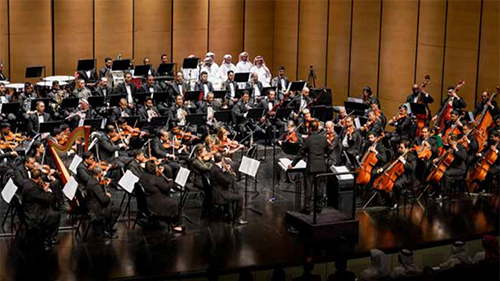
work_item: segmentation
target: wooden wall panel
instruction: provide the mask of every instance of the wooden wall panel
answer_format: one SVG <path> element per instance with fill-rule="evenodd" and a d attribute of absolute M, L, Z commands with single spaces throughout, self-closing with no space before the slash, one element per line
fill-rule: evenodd
<path fill-rule="evenodd" d="M 173 28 L 173 55 L 174 61 L 181 65 L 184 57 L 193 54 L 203 59 L 207 51 L 208 21 L 208 0 L 201 0 L 197 1 L 193 0 L 183 0 L 181 1 L 174 1 L 173 14 L 174 19 Z"/>
<path fill-rule="evenodd" d="M 379 83 L 379 89 L 378 96 L 380 101 L 383 105 L 384 113 L 389 117 L 396 115 L 400 104 L 406 102 L 406 96 L 411 93 L 411 88 L 414 82 L 415 62 L 417 28 L 418 6 L 418 0 L 396 1 L 398 0 L 388 0 L 383 3 L 382 19 L 381 48 Z"/>
<path fill-rule="evenodd" d="M 92 1 L 80 0 L 54 0 L 54 48 L 55 68 L 54 73 L 64 75 L 72 75 L 77 67 L 77 61 L 80 59 L 89 59 L 93 58 L 93 5 Z"/>
<path fill-rule="evenodd" d="M 421 83 L 426 74 L 431 76 L 431 83 L 427 87 L 427 91 L 434 99 L 434 103 L 429 106 L 433 115 L 439 110 L 442 93 L 442 86 L 443 60 L 444 50 L 445 22 L 446 14 L 446 0 L 424 0 L 420 2 L 420 17 L 418 41 L 417 68 L 417 72 L 416 77 L 417 83 Z"/>
<path fill-rule="evenodd" d="M 328 18 L 328 0 L 300 0 L 299 36 L 299 46 L 298 51 L 299 55 L 298 66 L 298 79 L 307 80 L 309 72 L 310 65 L 314 66 L 315 72 L 317 77 L 316 82 L 316 87 L 325 87 L 326 53 Z"/>
<path fill-rule="evenodd" d="M 51 4 L 50 1 L 27 0 L 10 0 L 10 24 L 11 32 L 10 36 L 11 44 L 11 82 L 22 82 L 26 80 L 34 83 L 37 79 L 25 79 L 25 70 L 27 66 L 46 66 L 46 76 L 52 75 L 52 50 Z"/>
<path fill-rule="evenodd" d="M 134 61 L 136 65 L 142 64 L 145 57 L 149 57 L 151 62 L 156 68 L 160 61 L 162 54 L 167 54 L 169 61 L 171 57 L 172 13 L 172 0 L 142 0 L 135 1 L 134 14 Z"/>
<path fill-rule="evenodd" d="M 377 81 L 379 42 L 380 20 L 380 10 L 381 0 L 353 0 L 353 14 L 352 37 L 351 56 L 350 97 L 360 97 L 362 93 L 362 88 L 368 84 L 371 88 L 376 96 Z"/>
<path fill-rule="evenodd" d="M 297 44 L 298 36 L 299 0 L 275 0 L 275 8 L 274 19 L 275 17 L 274 30 L 274 69 L 277 69 L 280 65 L 285 67 L 286 74 L 292 81 L 297 79 L 296 71 L 297 73 Z"/>
<path fill-rule="evenodd" d="M 216 55 L 215 58 L 217 64 L 220 65 L 225 54 L 231 54 L 233 58 L 237 58 L 243 47 L 244 0 L 210 0 L 209 42 L 208 50 L 212 52 Z"/>
<path fill-rule="evenodd" d="M 278 66 L 275 65 L 273 60 L 274 44 L 274 0 L 245 0 L 245 19 L 244 50 L 249 53 L 252 58 L 258 55 L 263 56 L 267 65 L 272 73 L 276 73 Z M 233 56 L 233 60 L 236 64 L 238 58 Z"/>
<path fill-rule="evenodd" d="M 445 62 L 444 86 L 455 85 L 461 79 L 465 80 L 466 84 L 460 91 L 460 96 L 462 96 L 467 104 L 467 110 L 473 110 L 474 106 L 476 77 L 477 73 L 477 58 L 479 34 L 480 11 L 481 1 L 469 0 L 449 0 L 447 32 Z"/>
<path fill-rule="evenodd" d="M 127 59 L 132 58 L 132 27 L 133 23 L 132 19 L 133 15 L 133 9 L 132 0 L 108 0 L 104 1 L 95 1 L 95 57 L 97 60 L 97 69 L 100 69 L 104 64 L 104 58 L 108 56 L 116 60 L 117 55 L 121 54 L 123 59 Z"/>
<path fill-rule="evenodd" d="M 328 55 L 327 87 L 332 88 L 333 100 L 333 104 L 338 105 L 343 103 L 343 101 L 347 100 L 348 92 L 349 68 L 350 39 L 351 19 L 351 1 L 330 1 L 329 32 Z"/>
<path fill-rule="evenodd" d="M 0 0 L 0 61 L 3 63 L 4 67 L 3 71 L 6 76 L 10 75 L 9 74 L 8 55 L 9 57 L 8 48 L 8 11 L 7 0 Z"/>
<path fill-rule="evenodd" d="M 496 1 L 491 1 L 484 1 L 483 12 L 480 56 L 479 67 L 479 74 L 477 99 L 480 100 L 480 93 L 486 89 L 490 92 L 494 91 L 496 86 L 500 84 L 500 70 L 499 66 L 500 62 L 500 26 L 498 16 L 500 13 L 500 2 Z M 500 99 L 497 95 L 496 100 Z"/>

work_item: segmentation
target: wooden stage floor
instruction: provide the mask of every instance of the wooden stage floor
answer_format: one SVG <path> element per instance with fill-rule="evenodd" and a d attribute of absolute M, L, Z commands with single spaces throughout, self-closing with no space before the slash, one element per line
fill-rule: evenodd
<path fill-rule="evenodd" d="M 204 276 L 208 270 L 222 274 L 235 272 L 244 268 L 255 270 L 301 265 L 305 256 L 312 256 L 316 262 L 332 261 L 337 254 L 353 257 L 367 256 L 371 248 L 378 248 L 388 252 L 393 252 L 402 247 L 417 249 L 446 244 L 458 239 L 467 240 L 480 238 L 485 233 L 499 233 L 499 199 L 498 195 L 486 196 L 465 196 L 440 203 L 431 201 L 425 206 L 417 203 L 395 211 L 384 208 L 357 209 L 356 215 L 359 222 L 359 236 L 357 241 L 331 241 L 319 243 L 289 232 L 285 223 L 285 211 L 294 209 L 294 194 L 282 189 L 294 189 L 291 184 L 276 187 L 276 201 L 272 203 L 268 200 L 272 194 L 272 172 L 269 159 L 260 166 L 257 189 L 261 193 L 249 202 L 250 206 L 263 214 L 246 209 L 249 225 L 234 227 L 217 219 L 209 221 L 200 219 L 201 210 L 197 201 L 189 201 L 184 211 L 194 223 L 186 222 L 187 232 L 180 234 L 170 234 L 163 230 L 143 230 L 139 227 L 129 231 L 124 221 L 117 224 L 119 238 L 112 241 L 94 237 L 91 232 L 85 242 L 75 239 L 72 231 L 62 231 L 59 236 L 61 242 L 52 252 L 46 253 L 38 247 L 23 245 L 19 242 L 15 243 L 8 237 L 0 239 L 0 280 L 97 280 L 120 279 L 162 280 L 172 278 Z M 2 203 L 0 212 L 3 216 L 6 206 Z M 115 192 L 121 199 L 121 193 Z"/>

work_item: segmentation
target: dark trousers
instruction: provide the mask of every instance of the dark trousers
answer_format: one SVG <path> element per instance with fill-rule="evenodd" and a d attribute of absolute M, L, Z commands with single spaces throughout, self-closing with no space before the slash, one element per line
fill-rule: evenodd
<path fill-rule="evenodd" d="M 235 202 L 237 205 L 237 212 L 236 217 L 238 218 L 242 217 L 244 201 L 244 196 L 239 192 L 235 190 L 231 192 L 229 192 L 224 194 L 224 199 L 230 202 Z"/>
<path fill-rule="evenodd" d="M 121 211 L 119 207 L 110 205 L 102 210 L 102 215 L 104 219 L 104 230 L 108 231 L 112 230 L 117 221 Z"/>
<path fill-rule="evenodd" d="M 316 188 L 316 202 L 315 207 L 318 211 L 322 209 L 323 189 L 324 183 L 323 179 L 316 180 L 316 176 L 321 173 L 314 173 L 306 171 L 305 175 L 304 200 L 304 209 L 306 209 L 310 210 L 311 208 L 311 200 L 313 195 L 314 189 L 312 188 Z"/>
<path fill-rule="evenodd" d="M 459 181 L 463 180 L 465 175 L 466 171 L 462 169 L 455 168 L 449 167 L 445 172 L 443 176 L 443 183 L 442 187 L 444 192 L 448 191 L 450 190 L 452 181 L 455 181 L 455 184 Z"/>

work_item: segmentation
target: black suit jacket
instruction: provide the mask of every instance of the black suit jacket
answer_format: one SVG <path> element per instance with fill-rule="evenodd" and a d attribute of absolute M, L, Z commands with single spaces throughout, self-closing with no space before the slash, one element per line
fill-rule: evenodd
<path fill-rule="evenodd" d="M 114 145 L 111 141 L 107 135 L 105 135 L 100 139 L 99 144 L 100 159 L 109 163 L 115 158 L 115 152 L 120 150 L 120 148 L 118 145 Z"/>
<path fill-rule="evenodd" d="M 82 191 L 85 191 L 88 185 L 88 182 L 93 178 L 93 174 L 89 167 L 82 161 L 78 166 L 77 169 L 77 173 L 76 178 Z"/>
<path fill-rule="evenodd" d="M 99 184 L 95 178 L 91 178 L 88 182 L 86 188 L 88 196 L 89 204 L 89 210 L 91 215 L 93 219 L 102 220 L 106 217 L 104 214 L 106 209 L 111 206 L 111 198 L 107 196 L 105 190 L 103 186 Z"/>
<path fill-rule="evenodd" d="M 193 185 L 199 189 L 203 189 L 202 176 L 207 176 L 208 177 L 211 170 L 212 164 L 210 163 L 203 162 L 197 158 L 194 158 L 191 163 L 191 170 L 193 173 Z"/>
<path fill-rule="evenodd" d="M 140 93 L 146 93 L 150 94 L 150 88 L 153 88 L 153 93 L 162 92 L 162 91 L 161 87 L 157 84 L 153 85 L 152 87 L 145 83 L 146 84 L 142 84 L 138 91 Z"/>
<path fill-rule="evenodd" d="M 151 144 L 152 153 L 154 157 L 161 158 L 166 158 L 167 156 L 167 154 L 172 154 L 173 151 L 170 149 L 168 150 L 164 148 L 163 143 L 157 136 L 156 138 L 154 138 Z"/>
<path fill-rule="evenodd" d="M 148 109 L 150 109 L 143 106 L 138 111 L 138 115 L 140 116 L 140 120 L 143 121 L 148 121 L 149 116 L 148 115 Z M 156 107 L 153 106 L 153 109 L 151 110 L 155 111 L 158 117 L 161 116 L 161 115 Z"/>
<path fill-rule="evenodd" d="M 25 181 L 29 180 L 29 177 L 28 172 L 24 164 L 19 164 L 21 165 L 17 165 L 14 170 L 14 176 L 13 180 L 16 186 L 21 189 L 22 188 L 23 188 Z"/>
<path fill-rule="evenodd" d="M 37 134 L 39 131 L 39 126 L 38 113 L 34 113 L 34 114 L 29 115 L 28 122 L 28 129 L 29 133 L 33 136 Z M 46 122 L 51 121 L 50 114 L 45 112 L 44 111 L 43 116 L 44 122 Z"/>
<path fill-rule="evenodd" d="M 7 81 L 8 79 L 3 72 L 0 72 L 0 81 Z"/>
<path fill-rule="evenodd" d="M 330 154 L 331 151 L 327 141 L 326 137 L 315 132 L 306 139 L 299 153 L 292 162 L 292 166 L 295 166 L 301 159 L 305 159 L 307 165 L 306 169 L 311 173 L 320 173 L 326 171 L 326 155 Z"/>
<path fill-rule="evenodd" d="M 289 80 L 288 77 L 284 76 L 285 77 L 275 76 L 271 81 L 271 86 L 273 87 L 277 87 L 278 89 L 278 91 L 282 92 L 286 91 L 287 88 L 289 84 Z M 281 79 L 285 81 L 285 87 L 283 90 L 282 85 Z"/>
<path fill-rule="evenodd" d="M 351 155 L 355 156 L 359 154 L 361 158 L 360 152 L 363 139 L 359 130 L 355 129 L 352 134 L 352 136 L 350 139 L 347 135 L 347 129 L 346 131 L 345 129 L 341 132 L 339 141 L 341 145 L 343 150 L 344 150 Z M 343 141 L 346 136 L 347 136 L 347 144 L 348 142 L 349 147 L 346 147 L 348 148 L 342 146 Z"/>
<path fill-rule="evenodd" d="M 204 96 L 203 94 L 204 98 L 205 98 L 208 93 L 205 93 L 204 91 L 204 87 L 203 83 L 202 83 L 198 81 L 195 85 L 194 91 L 198 91 L 203 92 Z M 212 83 L 209 81 L 206 82 L 207 86 L 209 92 L 213 92 L 214 90 Z"/>
<path fill-rule="evenodd" d="M 24 182 L 22 194 L 22 204 L 24 213 L 27 219 L 28 223 L 37 225 L 42 224 L 46 221 L 48 216 L 51 212 L 51 205 L 53 197 L 53 192 L 46 192 L 32 180 L 28 180 Z"/>
<path fill-rule="evenodd" d="M 188 89 L 188 84 L 185 82 L 182 83 L 182 92 L 180 91 L 179 86 L 177 83 L 178 82 L 173 81 L 173 82 L 169 84 L 169 90 L 170 88 L 173 95 L 174 96 L 180 95 L 184 96 L 184 94 Z"/>
<path fill-rule="evenodd" d="M 213 200 L 217 204 L 226 204 L 230 202 L 228 195 L 235 192 L 234 187 L 234 179 L 229 173 L 225 172 L 218 166 L 214 164 L 210 170 L 210 183 L 212 187 Z"/>
<path fill-rule="evenodd" d="M 251 99 L 254 99 L 255 97 L 255 92 L 254 85 L 257 85 L 257 87 L 259 90 L 261 96 L 263 96 L 263 86 L 261 82 L 259 81 L 256 83 L 252 82 L 254 81 L 250 81 L 246 83 L 246 89 L 248 89 L 249 90 L 251 95 Z"/>
<path fill-rule="evenodd" d="M 458 99 L 454 98 L 452 104 L 452 109 L 456 110 L 460 110 L 459 111 L 467 106 L 467 105 L 463 98 Z M 441 111 L 446 104 L 447 99 L 445 99 L 445 100 L 441 102 L 441 107 L 438 112 L 438 113 L 441 112 Z"/>
<path fill-rule="evenodd" d="M 110 96 L 114 94 L 113 89 L 111 87 L 103 86 L 105 87 L 98 86 L 95 88 L 94 95 L 97 96 L 104 96 L 106 97 L 105 100 L 109 100 Z M 106 95 L 104 95 L 104 88 L 106 91 Z"/>
<path fill-rule="evenodd" d="M 142 175 L 143 171 L 142 167 L 141 167 L 139 162 L 138 162 L 134 159 L 128 163 L 127 166 L 127 170 L 129 170 L 135 175 L 138 177 L 139 177 Z"/>
<path fill-rule="evenodd" d="M 204 101 L 198 101 L 196 105 L 197 107 L 197 113 L 200 114 L 207 114 L 208 108 L 209 107 L 208 102 Z M 220 102 L 216 100 L 214 100 L 211 105 L 211 106 L 214 111 L 215 112 L 219 111 L 221 106 Z"/>
<path fill-rule="evenodd" d="M 245 120 L 244 114 L 249 111 L 248 110 L 244 103 L 240 99 L 234 106 L 232 109 L 232 111 L 234 122 L 238 123 L 246 121 Z"/>
<path fill-rule="evenodd" d="M 415 172 L 417 164 L 417 157 L 413 152 L 409 152 L 406 157 L 406 162 L 404 166 L 405 170 L 401 177 L 404 182 L 408 182 L 413 180 L 414 178 L 415 180 Z M 386 170 L 394 160 L 396 160 L 401 155 L 398 153 L 391 159 L 393 160 L 389 162 L 385 165 L 383 169 Z"/>
<path fill-rule="evenodd" d="M 96 73 L 95 69 L 92 69 L 90 72 L 90 76 L 87 75 L 86 71 L 78 71 L 79 77 L 79 78 L 84 80 L 86 84 L 87 83 L 94 83 L 98 81 L 97 73 Z"/>
<path fill-rule="evenodd" d="M 108 121 L 108 124 L 113 124 L 122 116 L 122 112 L 125 112 L 128 116 L 132 116 L 132 113 L 130 109 L 128 107 L 126 110 L 122 110 L 121 107 L 115 107 L 112 112 Z"/>
<path fill-rule="evenodd" d="M 127 90 L 126 89 L 125 83 L 120 83 L 117 88 L 117 91 L 122 94 L 128 94 Z M 132 97 L 135 97 L 136 91 L 137 93 L 137 88 L 135 84 L 134 83 L 130 83 L 130 86 Z"/>

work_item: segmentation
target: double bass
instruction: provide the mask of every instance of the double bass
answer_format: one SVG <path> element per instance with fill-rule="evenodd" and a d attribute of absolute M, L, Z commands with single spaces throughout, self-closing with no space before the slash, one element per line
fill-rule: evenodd
<path fill-rule="evenodd" d="M 468 175 L 468 180 L 475 183 L 470 186 L 470 191 L 474 191 L 477 187 L 477 182 L 481 182 L 484 181 L 489 170 L 495 163 L 498 158 L 498 154 L 496 150 L 489 149 L 489 151 L 482 156 L 476 163 L 474 170 Z M 494 146 L 496 147 L 499 145 L 500 141 L 496 142 Z"/>
<path fill-rule="evenodd" d="M 403 162 L 400 161 L 400 157 L 396 158 L 381 175 L 380 174 L 374 182 L 373 187 L 378 190 L 386 190 L 384 191 L 389 192 L 392 190 L 397 179 L 405 172 L 405 168 Z M 409 152 L 410 154 L 410 149 L 401 155 L 404 159 Z"/>
<path fill-rule="evenodd" d="M 361 162 L 361 166 L 357 170 L 356 184 L 361 185 L 365 185 L 369 183 L 371 179 L 371 173 L 373 169 L 378 162 L 378 159 L 373 151 L 368 150 L 364 155 Z M 379 137 L 375 140 L 375 142 L 371 145 L 374 149 L 379 142 L 379 141 L 383 139 L 384 135 L 383 135 Z"/>
<path fill-rule="evenodd" d="M 494 122 L 490 112 L 487 105 L 485 105 L 480 115 L 477 116 L 474 122 L 475 125 L 477 129 L 477 133 L 476 137 L 478 141 L 479 147 L 480 152 L 483 148 L 484 144 L 488 138 L 488 129 Z M 497 86 L 496 91 L 496 92 L 491 95 L 489 99 L 489 103 L 491 103 L 496 94 L 500 94 L 500 86 Z"/>
<path fill-rule="evenodd" d="M 431 119 L 429 110 L 426 106 L 426 110 L 425 114 L 415 114 L 417 127 L 416 130 L 416 135 L 420 135 L 421 133 L 422 128 L 426 125 L 427 120 Z M 420 91 L 417 98 L 417 103 L 422 104 L 424 99 L 423 98 L 422 89 L 426 87 L 430 82 L 430 75 L 426 75 L 420 87 Z"/>
<path fill-rule="evenodd" d="M 436 130 L 436 134 L 438 134 L 442 132 L 445 126 L 445 122 L 450 119 L 451 109 L 452 111 L 452 106 L 450 103 L 451 96 L 449 96 L 445 102 L 442 108 L 437 116 L 437 118 L 433 127 L 435 130 L 437 126 L 439 130 Z M 461 80 L 460 80 L 453 90 L 453 92 L 458 92 L 462 86 L 463 87 L 465 85 L 465 81 Z"/>

